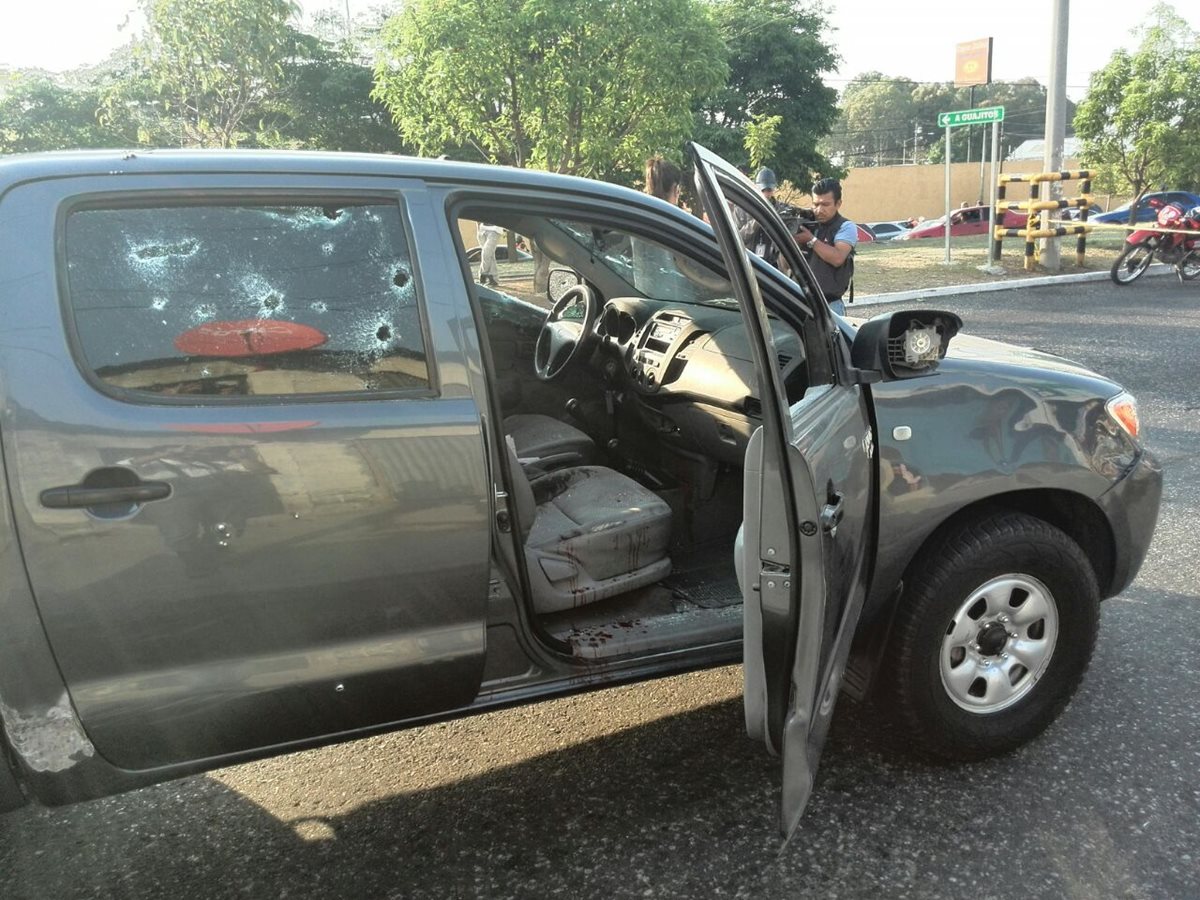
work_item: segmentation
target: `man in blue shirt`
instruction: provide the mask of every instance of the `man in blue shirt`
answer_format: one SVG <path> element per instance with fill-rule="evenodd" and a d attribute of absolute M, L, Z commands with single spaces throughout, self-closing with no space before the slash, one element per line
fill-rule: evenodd
<path fill-rule="evenodd" d="M 812 231 L 801 225 L 795 236 L 797 243 L 808 252 L 809 264 L 831 308 L 842 316 L 846 313 L 843 298 L 853 277 L 855 247 L 857 243 L 857 226 L 840 214 L 842 195 L 840 182 L 833 178 L 822 178 L 812 186 L 812 205 L 816 226 Z"/>

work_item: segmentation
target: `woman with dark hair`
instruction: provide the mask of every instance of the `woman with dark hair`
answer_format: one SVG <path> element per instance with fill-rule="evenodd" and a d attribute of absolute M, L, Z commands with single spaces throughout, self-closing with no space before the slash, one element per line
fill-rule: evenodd
<path fill-rule="evenodd" d="M 644 189 L 646 193 L 659 198 L 673 205 L 679 205 L 682 177 L 682 172 L 675 164 L 660 156 L 653 156 L 646 160 L 645 169 Z"/>

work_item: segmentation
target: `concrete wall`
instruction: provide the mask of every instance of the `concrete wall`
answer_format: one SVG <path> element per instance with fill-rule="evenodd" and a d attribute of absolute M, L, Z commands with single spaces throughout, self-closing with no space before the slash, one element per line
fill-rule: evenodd
<path fill-rule="evenodd" d="M 880 167 L 853 168 L 843 181 L 843 214 L 857 222 L 905 219 L 909 217 L 935 218 L 944 214 L 945 165 L 907 165 Z M 980 198 L 980 166 L 978 162 L 953 164 L 951 168 L 951 206 L 956 209 L 964 200 L 974 205 Z M 1009 174 L 1038 172 L 1043 170 L 1040 160 L 1004 161 L 1001 171 Z M 1028 184 L 1008 185 L 1006 202 L 1029 199 Z M 984 169 L 983 203 L 989 202 L 991 167 L 989 162 Z M 1078 196 L 1080 182 L 1063 182 L 1064 196 Z M 1064 160 L 1063 169 L 1078 168 L 1078 160 Z M 1099 197 L 1100 205 L 1107 206 L 1105 198 Z"/>

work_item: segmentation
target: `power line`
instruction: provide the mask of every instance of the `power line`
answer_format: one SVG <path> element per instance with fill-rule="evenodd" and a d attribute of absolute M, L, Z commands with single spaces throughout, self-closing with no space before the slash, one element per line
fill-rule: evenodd
<path fill-rule="evenodd" d="M 909 78 L 902 76 L 885 76 L 878 78 L 863 78 L 859 77 L 843 78 L 824 78 L 825 82 L 847 84 L 886 84 L 927 86 L 931 85 L 944 86 L 956 91 L 967 89 L 954 87 L 951 80 L 921 80 Z M 993 81 L 986 85 L 981 85 L 977 87 L 986 88 L 995 86 L 1004 87 L 1031 87 L 1036 86 L 1045 91 L 1047 87 L 1031 76 L 1024 80 L 1016 81 Z M 1067 85 L 1069 89 L 1085 90 L 1091 85 Z"/>

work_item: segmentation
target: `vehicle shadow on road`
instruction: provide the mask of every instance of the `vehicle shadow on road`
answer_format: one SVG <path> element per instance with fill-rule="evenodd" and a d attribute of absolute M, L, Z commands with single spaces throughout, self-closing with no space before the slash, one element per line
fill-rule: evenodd
<path fill-rule="evenodd" d="M 811 802 L 797 837 L 785 846 L 778 833 L 779 764 L 744 736 L 737 670 L 687 676 L 503 711 L 248 765 L 67 809 L 30 809 L 0 819 L 0 897 L 81 897 L 692 897 L 965 896 L 1186 896 L 1197 883 L 1181 858 L 1196 832 L 1187 774 L 1170 762 L 1185 758 L 1195 717 L 1188 702 L 1195 654 L 1147 665 L 1148 655 L 1126 645 L 1134 622 L 1151 624 L 1151 633 L 1182 633 L 1195 597 L 1136 590 L 1105 608 L 1097 660 L 1075 702 L 1044 737 L 1013 755 L 969 766 L 940 766 L 895 750 L 897 739 L 872 707 L 841 700 Z M 718 699 L 672 715 L 667 699 L 712 684 Z M 1139 702 L 1167 688 L 1171 714 Z"/>
<path fill-rule="evenodd" d="M 740 697 L 664 718 L 471 777 L 424 789 L 407 790 L 404 759 L 386 759 L 366 772 L 346 771 L 347 780 L 377 780 L 383 797 L 338 813 L 309 814 L 303 785 L 276 778 L 278 791 L 296 794 L 292 818 L 283 818 L 212 777 L 197 777 L 62 809 L 27 808 L 0 819 L 0 894 L 7 897 L 160 896 L 491 896 L 545 894 L 558 890 L 634 895 L 651 885 L 673 884 L 683 895 L 734 892 L 746 874 L 726 858 L 723 887 L 705 861 L 726 856 L 738 841 L 749 841 L 770 860 L 777 855 L 778 763 L 744 735 Z M 838 758 L 881 754 L 881 737 L 853 716 L 839 713 L 831 735 L 826 777 L 838 778 Z M 286 758 L 259 764 L 286 774 Z"/>

